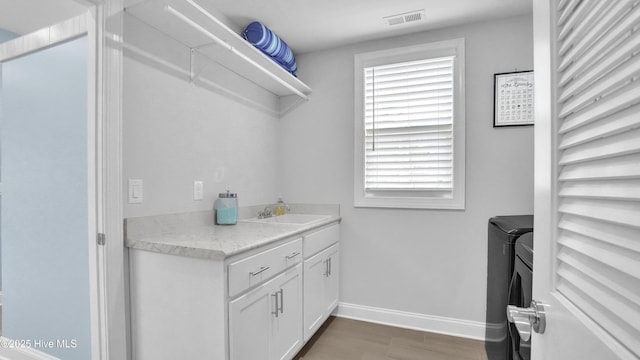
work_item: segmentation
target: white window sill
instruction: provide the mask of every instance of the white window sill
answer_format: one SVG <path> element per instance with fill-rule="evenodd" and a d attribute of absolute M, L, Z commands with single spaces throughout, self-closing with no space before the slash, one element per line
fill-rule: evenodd
<path fill-rule="evenodd" d="M 354 200 L 354 207 L 371 208 L 388 208 L 411 209 L 430 209 L 453 210 L 465 210 L 465 203 L 464 198 L 455 199 L 455 198 L 440 199 L 432 198 L 410 197 L 391 197 L 369 196 L 357 196 Z"/>

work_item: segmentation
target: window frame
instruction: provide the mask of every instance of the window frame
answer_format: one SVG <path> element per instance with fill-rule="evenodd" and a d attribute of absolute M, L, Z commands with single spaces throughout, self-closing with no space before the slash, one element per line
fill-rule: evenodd
<path fill-rule="evenodd" d="M 465 58 L 465 43 L 463 38 L 449 40 L 358 54 L 354 58 L 354 207 L 365 207 L 464 210 L 465 206 Z M 365 186 L 364 172 L 365 158 L 365 132 L 364 69 L 368 67 L 426 59 L 443 57 L 454 56 L 453 65 L 454 74 L 453 83 L 453 188 L 449 196 L 443 197 L 441 191 L 366 191 Z"/>

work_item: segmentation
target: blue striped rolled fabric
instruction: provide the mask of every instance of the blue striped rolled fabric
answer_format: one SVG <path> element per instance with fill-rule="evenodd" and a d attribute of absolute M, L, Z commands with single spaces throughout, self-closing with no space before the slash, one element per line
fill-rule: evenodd
<path fill-rule="evenodd" d="M 259 22 L 253 22 L 247 26 L 243 34 L 243 37 L 254 46 L 270 57 L 283 68 L 295 76 L 297 76 L 297 65 L 293 53 L 287 44 L 271 30 Z"/>

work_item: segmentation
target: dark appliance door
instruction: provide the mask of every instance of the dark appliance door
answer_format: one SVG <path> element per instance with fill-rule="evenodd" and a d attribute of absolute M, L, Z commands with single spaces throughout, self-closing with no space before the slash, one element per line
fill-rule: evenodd
<path fill-rule="evenodd" d="M 524 235 L 517 240 L 515 249 L 516 257 L 514 264 L 514 271 L 510 285 L 508 304 L 526 308 L 531 304 L 532 296 L 533 238 L 533 233 L 529 233 Z M 522 340 L 514 324 L 509 323 L 509 331 L 511 346 L 511 352 L 513 360 L 530 360 L 531 348 L 531 338 L 527 341 Z"/>
<path fill-rule="evenodd" d="M 488 360 L 511 360 L 510 344 L 506 313 L 506 308 L 508 300 L 509 285 L 512 276 L 515 256 L 515 242 L 520 236 L 533 230 L 533 215 L 515 215 L 513 216 L 497 216 L 488 220 L 488 242 L 486 316 L 485 347 Z"/>

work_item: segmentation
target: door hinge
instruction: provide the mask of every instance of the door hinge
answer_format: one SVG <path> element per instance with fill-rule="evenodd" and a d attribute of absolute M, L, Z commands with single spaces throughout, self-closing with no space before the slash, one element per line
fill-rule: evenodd
<path fill-rule="evenodd" d="M 106 237 L 104 233 L 98 233 L 97 236 L 97 244 L 100 245 L 105 245 L 106 239 Z"/>

